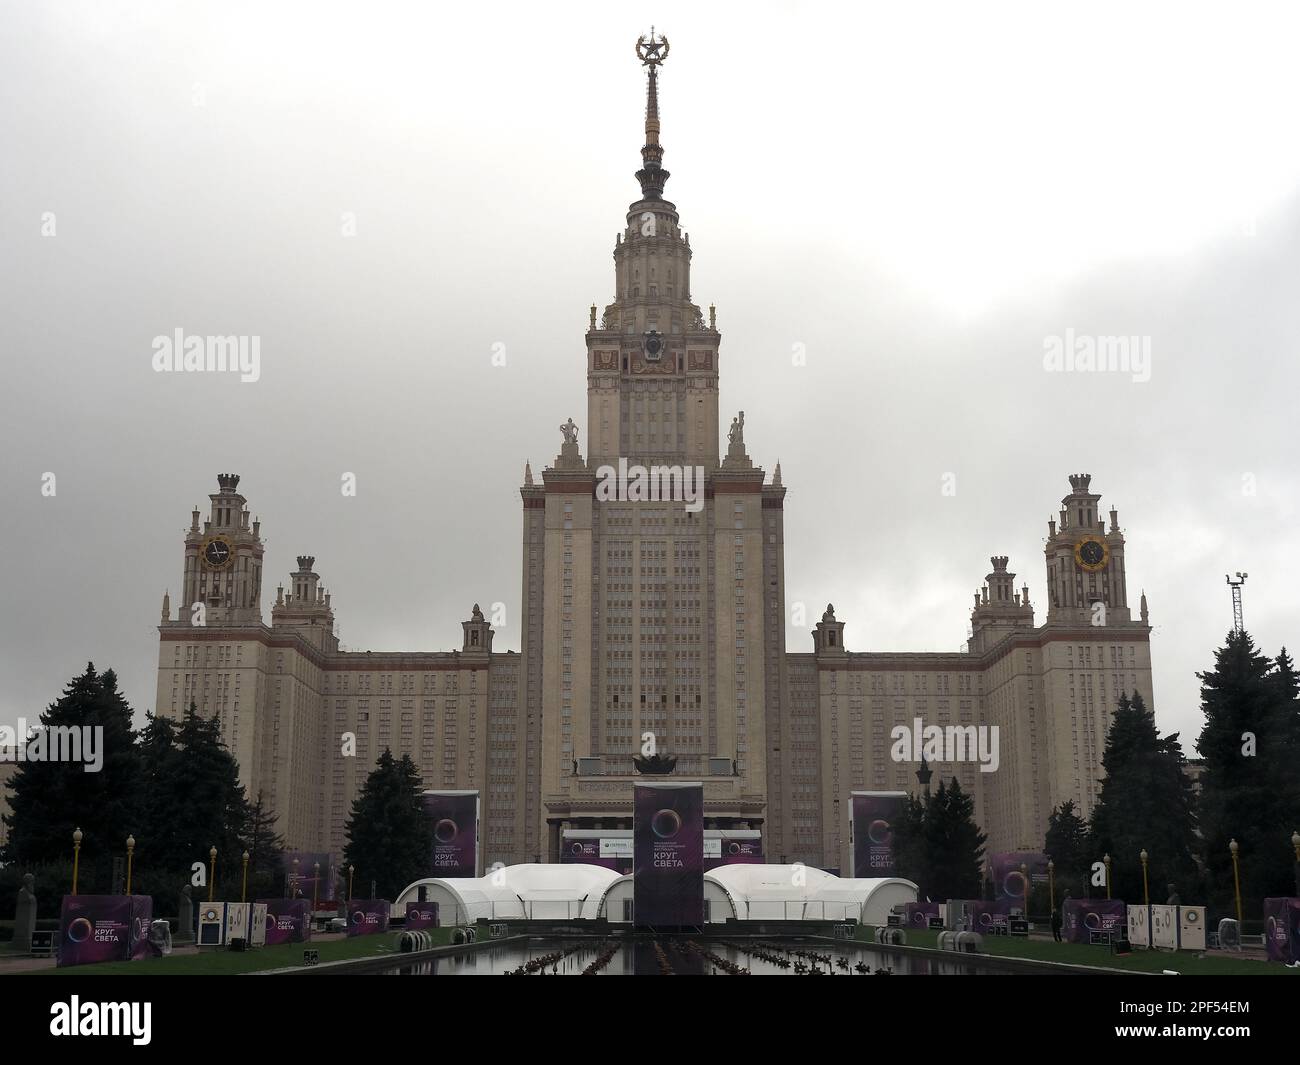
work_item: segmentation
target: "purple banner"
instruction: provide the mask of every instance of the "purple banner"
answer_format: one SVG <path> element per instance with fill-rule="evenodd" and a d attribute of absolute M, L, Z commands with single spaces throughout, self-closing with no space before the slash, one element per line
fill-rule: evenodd
<path fill-rule="evenodd" d="M 1265 935 L 1264 933 L 1267 960 L 1281 961 L 1289 965 L 1300 959 L 1300 898 L 1277 897 L 1264 899 Z"/>
<path fill-rule="evenodd" d="M 1065 941 L 1075 943 L 1089 943 L 1092 932 L 1106 932 L 1114 934 L 1127 934 L 1126 904 L 1122 900 L 1092 899 L 1068 899 L 1063 904 L 1063 925 L 1062 934 Z"/>
<path fill-rule="evenodd" d="M 406 902 L 405 927 L 408 930 L 419 930 L 438 927 L 438 904 L 434 902 Z"/>
<path fill-rule="evenodd" d="M 1038 852 L 995 852 L 989 860 L 995 898 L 1024 902 L 1026 895 L 1025 875 L 1022 871 L 1022 865 L 1027 869 L 1031 884 L 1046 883 L 1048 879 L 1048 855 Z"/>
<path fill-rule="evenodd" d="M 853 876 L 857 878 L 893 877 L 896 873 L 893 843 L 894 827 L 902 813 L 908 795 L 904 792 L 851 792 L 853 854 Z"/>
<path fill-rule="evenodd" d="M 350 937 L 388 932 L 392 904 L 386 900 L 378 900 L 350 900 L 347 904 L 347 936 Z"/>
<path fill-rule="evenodd" d="M 634 908 L 637 925 L 659 928 L 701 926 L 703 921 L 703 786 L 699 783 L 637 783 L 634 787 Z"/>
<path fill-rule="evenodd" d="M 150 955 L 148 936 L 152 913 L 152 898 L 147 896 L 102 895 L 63 896 L 60 918 L 56 963 L 59 967 L 111 961 L 124 961 Z"/>
<path fill-rule="evenodd" d="M 722 866 L 733 864 L 764 864 L 765 860 L 761 838 L 728 838 L 724 837 L 719 840 L 719 855 L 715 857 L 711 853 L 710 841 L 706 832 L 706 857 L 703 865 L 706 871 Z"/>
<path fill-rule="evenodd" d="M 433 852 L 431 858 L 431 876 L 451 878 L 474 878 L 478 876 L 478 839 L 479 795 L 477 791 L 425 791 L 423 795 L 423 805 L 432 828 L 433 840 Z"/>
<path fill-rule="evenodd" d="M 328 908 L 323 904 L 336 902 L 334 855 L 327 852 L 285 852 L 282 861 L 290 898 L 304 898 L 310 903 L 314 898 L 320 908 Z"/>
<path fill-rule="evenodd" d="M 285 943 L 307 942 L 311 939 L 310 900 L 302 899 L 269 899 L 257 901 L 264 902 L 267 908 L 266 925 L 266 945 L 270 946 Z"/>
<path fill-rule="evenodd" d="M 588 864 L 610 869 L 622 874 L 631 873 L 633 868 L 633 861 L 631 857 L 615 856 L 602 856 L 601 839 L 577 839 L 567 838 L 562 841 L 560 860 L 562 864 Z"/>

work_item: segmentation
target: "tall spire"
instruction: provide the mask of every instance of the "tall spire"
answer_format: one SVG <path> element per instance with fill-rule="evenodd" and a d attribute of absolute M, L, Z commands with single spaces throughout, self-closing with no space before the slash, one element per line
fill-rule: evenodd
<path fill-rule="evenodd" d="M 636 44 L 636 53 L 648 70 L 647 102 L 645 124 L 645 143 L 642 149 L 643 167 L 635 174 L 642 187 L 642 200 L 660 200 L 669 174 L 662 166 L 663 149 L 659 141 L 660 128 L 657 91 L 657 67 L 666 60 L 669 50 L 669 43 L 666 37 L 656 36 L 652 25 L 650 34 L 639 38 Z"/>

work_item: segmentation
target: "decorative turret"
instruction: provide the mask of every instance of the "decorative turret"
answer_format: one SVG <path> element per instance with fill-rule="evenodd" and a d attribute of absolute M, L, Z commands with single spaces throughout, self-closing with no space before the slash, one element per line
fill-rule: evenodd
<path fill-rule="evenodd" d="M 846 654 L 843 638 L 844 623 L 836 620 L 833 604 L 828 604 L 821 620 L 817 625 L 813 634 L 815 653 L 820 654 Z"/>
<path fill-rule="evenodd" d="M 986 577 L 982 589 L 975 593 L 975 603 L 971 618 L 971 638 L 968 647 L 974 654 L 994 645 L 1012 631 L 1033 628 L 1033 613 L 1026 585 L 1021 595 L 1014 591 L 1014 582 L 1016 574 L 1008 571 L 1009 556 L 993 556 L 991 560 L 992 570 Z"/>
<path fill-rule="evenodd" d="M 334 632 L 334 617 L 331 604 L 331 597 L 320 584 L 320 578 L 314 571 L 315 556 L 303 555 L 297 557 L 298 570 L 291 575 L 291 592 L 285 596 L 282 585 L 277 591 L 277 599 L 272 611 L 272 627 L 292 629 L 315 646 L 327 651 L 338 650 L 338 640 Z"/>
<path fill-rule="evenodd" d="M 490 625 L 486 620 L 477 602 L 473 607 L 471 619 L 462 623 L 464 634 L 462 652 L 467 653 L 490 653 L 494 633 Z"/>

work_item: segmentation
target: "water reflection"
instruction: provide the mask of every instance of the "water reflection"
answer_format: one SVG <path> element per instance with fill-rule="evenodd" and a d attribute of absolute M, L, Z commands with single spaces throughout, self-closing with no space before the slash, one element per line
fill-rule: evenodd
<path fill-rule="evenodd" d="M 778 940 L 719 940 L 696 937 L 640 936 L 633 938 L 546 940 L 517 941 L 386 970 L 390 975 L 501 975 L 526 970 L 526 975 L 580 975 L 615 947 L 613 954 L 599 970 L 599 975 L 726 975 L 731 968 L 747 969 L 753 975 L 992 975 L 1006 972 L 955 958 L 950 961 L 910 955 L 859 944 Z"/>

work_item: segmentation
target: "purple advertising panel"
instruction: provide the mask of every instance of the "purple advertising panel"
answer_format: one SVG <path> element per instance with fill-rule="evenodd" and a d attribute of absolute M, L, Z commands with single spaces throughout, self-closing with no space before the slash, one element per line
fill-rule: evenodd
<path fill-rule="evenodd" d="M 334 855 L 327 852 L 284 852 L 282 862 L 290 897 L 316 901 L 321 908 L 325 908 L 324 903 L 336 903 Z"/>
<path fill-rule="evenodd" d="M 930 918 L 940 918 L 940 907 L 938 903 L 926 902 L 904 903 L 904 923 L 908 928 L 917 929 L 924 929 L 930 927 Z"/>
<path fill-rule="evenodd" d="M 1048 855 L 1038 852 L 998 852 L 990 856 L 990 869 L 994 887 L 994 895 L 996 899 L 1023 902 L 1026 896 L 1025 874 L 1022 870 L 1022 865 L 1028 873 L 1031 884 L 1047 883 L 1048 877 Z"/>
<path fill-rule="evenodd" d="M 384 933 L 388 931 L 392 903 L 386 900 L 353 900 L 347 902 L 347 937 Z"/>
<path fill-rule="evenodd" d="M 59 967 L 111 961 L 124 961 L 147 954 L 148 926 L 152 911 L 152 899 L 148 897 L 115 895 L 78 895 L 63 897 L 60 918 L 56 963 Z"/>
<path fill-rule="evenodd" d="M 1266 955 L 1269 960 L 1281 961 L 1289 965 L 1300 959 L 1300 898 L 1277 897 L 1264 899 L 1265 939 Z"/>
<path fill-rule="evenodd" d="M 131 901 L 131 927 L 129 937 L 129 955 L 132 960 L 154 956 L 154 952 L 150 944 L 149 934 L 153 916 L 153 897 L 148 895 L 140 896 L 134 895 L 129 897 Z"/>
<path fill-rule="evenodd" d="M 423 792 L 423 805 L 431 825 L 433 837 L 433 849 L 430 876 L 452 878 L 474 878 L 478 876 L 479 793 L 475 791 L 431 791 Z"/>
<path fill-rule="evenodd" d="M 285 943 L 305 942 L 311 940 L 310 900 L 300 899 L 268 899 L 259 901 L 267 905 L 266 930 L 266 945 L 270 946 Z"/>
<path fill-rule="evenodd" d="M 703 787 L 701 783 L 666 782 L 638 783 L 634 786 L 634 908 L 637 925 L 662 928 L 703 925 Z"/>
<path fill-rule="evenodd" d="M 1075 943 L 1089 943 L 1093 932 L 1106 932 L 1118 936 L 1127 933 L 1126 905 L 1122 900 L 1092 899 L 1068 899 L 1063 902 L 1063 923 L 1062 934 L 1065 941 Z"/>
<path fill-rule="evenodd" d="M 406 902 L 405 907 L 405 929 L 410 930 L 420 930 L 438 927 L 438 903 L 430 901 L 424 902 Z"/>
<path fill-rule="evenodd" d="M 853 876 L 857 878 L 871 878 L 890 877 L 896 875 L 893 841 L 894 827 L 902 813 L 907 797 L 906 792 L 851 792 L 853 855 Z"/>

